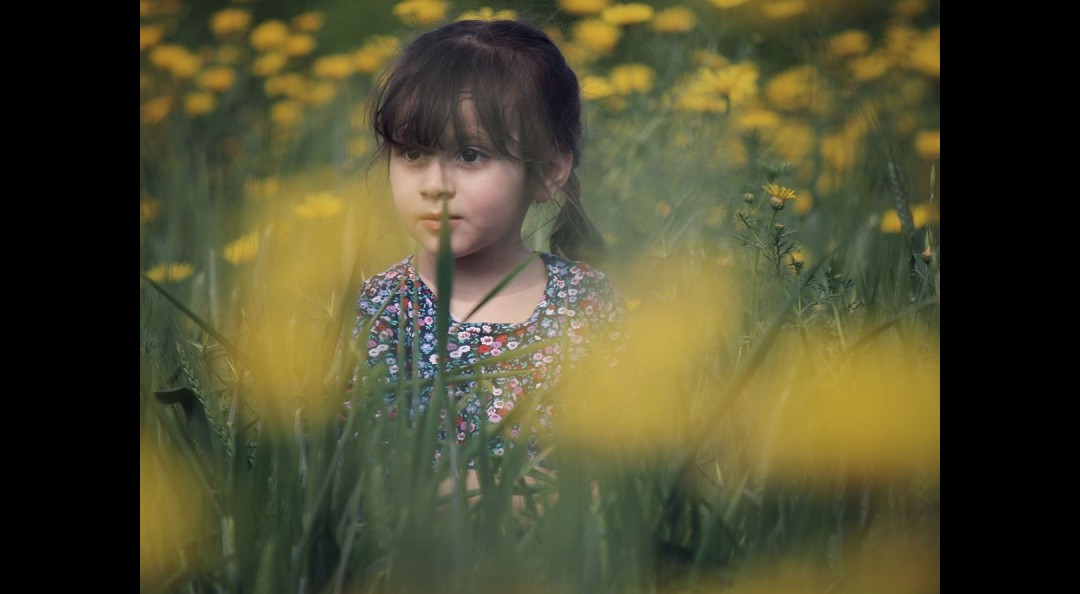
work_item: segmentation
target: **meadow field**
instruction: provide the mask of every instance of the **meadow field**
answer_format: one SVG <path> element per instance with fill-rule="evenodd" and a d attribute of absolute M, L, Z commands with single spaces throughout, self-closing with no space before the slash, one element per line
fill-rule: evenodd
<path fill-rule="evenodd" d="M 533 0 L 503 3 L 426 0 L 140 0 L 140 592 L 147 593 L 822 593 L 932 593 L 940 590 L 940 6 L 935 0 Z M 455 19 L 524 17 L 544 27 L 564 51 L 582 81 L 587 131 L 581 178 L 585 208 L 604 234 L 608 254 L 592 263 L 609 275 L 626 298 L 631 329 L 619 367 L 590 363 L 564 380 L 558 437 L 542 454 L 553 474 L 513 447 L 500 457 L 476 456 L 480 487 L 466 493 L 463 466 L 501 426 L 456 451 L 436 470 L 431 464 L 438 414 L 376 420 L 374 395 L 349 385 L 367 346 L 353 342 L 357 286 L 416 249 L 396 217 L 366 117 L 368 92 L 381 67 L 418 33 Z M 529 215 L 527 242 L 542 251 L 554 211 L 539 209 Z M 403 381 L 394 388 L 404 397 L 418 385 Z M 447 478 L 457 482 L 448 495 L 437 489 Z M 460 378 L 436 377 L 436 388 Z"/>

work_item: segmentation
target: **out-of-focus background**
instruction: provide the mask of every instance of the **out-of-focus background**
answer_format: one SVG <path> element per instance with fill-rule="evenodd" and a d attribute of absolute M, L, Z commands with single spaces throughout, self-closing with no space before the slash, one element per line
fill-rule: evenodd
<path fill-rule="evenodd" d="M 620 3 L 610 0 L 556 0 L 503 3 L 439 1 L 140 0 L 141 592 L 475 591 L 586 592 L 935 592 L 939 581 L 940 4 L 929 0 L 699 0 Z M 446 515 L 419 479 L 380 480 L 394 465 L 374 441 L 336 439 L 343 360 L 356 283 L 414 250 L 394 214 L 367 120 L 366 100 L 374 76 L 416 34 L 460 18 L 526 18 L 550 32 L 580 76 L 586 107 L 587 142 L 580 172 L 586 209 L 607 240 L 608 257 L 595 264 L 617 283 L 636 322 L 621 378 L 597 366 L 566 384 L 584 408 L 566 413 L 558 480 L 525 495 L 529 502 L 559 493 L 547 514 L 512 507 L 513 481 L 486 487 L 487 506 L 455 507 Z M 545 250 L 550 210 L 530 214 L 528 242 Z"/>

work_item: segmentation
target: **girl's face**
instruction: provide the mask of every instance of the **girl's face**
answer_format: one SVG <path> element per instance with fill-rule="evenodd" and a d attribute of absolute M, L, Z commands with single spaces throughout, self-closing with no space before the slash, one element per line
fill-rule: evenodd
<path fill-rule="evenodd" d="M 521 229 L 530 203 L 524 164 L 517 160 L 496 156 L 476 123 L 475 111 L 466 99 L 464 114 L 468 127 L 465 137 L 469 139 L 465 146 L 455 147 L 453 130 L 447 132 L 442 143 L 445 149 L 428 150 L 403 146 L 390 147 L 389 178 L 395 207 L 407 230 L 425 252 L 432 256 L 438 255 L 441 210 L 445 199 L 450 219 L 451 248 L 454 259 L 473 257 L 483 260 L 501 255 L 516 256 L 522 248 Z"/>

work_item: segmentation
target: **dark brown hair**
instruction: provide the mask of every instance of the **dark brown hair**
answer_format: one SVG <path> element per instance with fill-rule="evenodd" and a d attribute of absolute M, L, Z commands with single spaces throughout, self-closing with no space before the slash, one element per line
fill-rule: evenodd
<path fill-rule="evenodd" d="M 475 106 L 478 123 L 489 138 L 491 148 L 500 156 L 523 161 L 529 188 L 542 192 L 551 167 L 563 154 L 573 155 L 571 173 L 562 188 L 564 195 L 551 232 L 550 247 L 553 252 L 564 257 L 596 262 L 603 257 L 603 240 L 582 207 L 580 185 L 575 171 L 580 161 L 583 129 L 580 90 L 577 77 L 554 42 L 542 30 L 522 21 L 487 21 L 461 20 L 420 35 L 405 48 L 378 80 L 372 96 L 371 118 L 381 154 L 399 145 L 426 149 L 449 148 L 440 146 L 447 129 L 453 130 L 459 148 L 467 145 L 461 98 L 468 95 Z"/>

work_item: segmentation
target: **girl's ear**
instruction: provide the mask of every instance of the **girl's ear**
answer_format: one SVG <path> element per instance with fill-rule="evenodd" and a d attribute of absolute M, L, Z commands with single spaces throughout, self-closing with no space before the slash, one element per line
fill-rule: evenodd
<path fill-rule="evenodd" d="M 573 157 L 571 153 L 561 153 L 557 158 L 550 162 L 544 176 L 544 185 L 542 194 L 536 197 L 536 202 L 542 203 L 554 199 L 556 195 L 566 182 L 572 170 L 573 162 Z"/>

